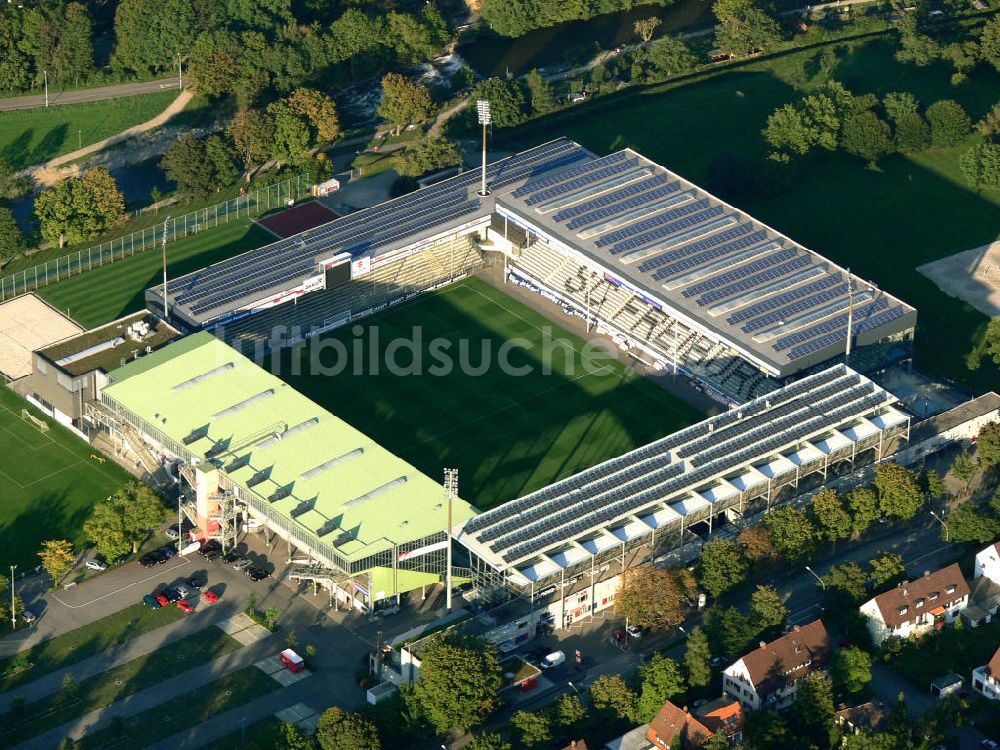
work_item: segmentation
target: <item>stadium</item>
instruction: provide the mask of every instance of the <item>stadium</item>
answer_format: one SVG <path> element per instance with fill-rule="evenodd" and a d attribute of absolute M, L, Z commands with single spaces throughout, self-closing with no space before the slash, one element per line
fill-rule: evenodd
<path fill-rule="evenodd" d="M 611 604 L 620 570 L 683 548 L 693 531 L 706 532 L 823 484 L 831 475 L 885 459 L 909 437 L 910 418 L 893 396 L 864 375 L 910 355 L 916 310 L 631 150 L 600 157 L 562 138 L 488 165 L 486 196 L 477 192 L 479 174 L 471 171 L 237 256 L 146 291 L 147 306 L 190 335 L 112 372 L 92 417 L 118 436 L 178 465 L 188 499 L 185 510 L 209 536 L 232 539 L 241 514 L 263 524 L 299 550 L 297 578 L 323 584 L 340 600 L 369 612 L 410 590 L 443 581 L 454 539 L 460 579 L 472 581 L 469 597 L 494 605 L 514 597 L 561 627 Z M 429 476 L 450 464 L 427 461 L 422 470 L 395 454 L 408 451 L 394 421 L 374 440 L 342 413 L 399 411 L 398 403 L 356 406 L 353 394 L 333 393 L 331 383 L 281 378 L 260 367 L 265 353 L 334 334 L 349 323 L 396 308 L 419 318 L 414 301 L 465 289 L 470 276 L 491 276 L 504 288 L 560 308 L 617 346 L 623 357 L 653 372 L 680 374 L 729 410 L 698 422 L 687 414 L 644 414 L 659 425 L 574 462 L 562 460 L 553 474 L 509 487 L 498 503 L 466 502 Z M 410 401 L 428 419 L 448 420 L 448 409 Z M 491 380 L 485 398 L 501 398 L 505 383 Z M 479 432 L 503 431 L 489 413 Z M 656 400 L 641 403 L 638 411 L 657 411 Z"/>

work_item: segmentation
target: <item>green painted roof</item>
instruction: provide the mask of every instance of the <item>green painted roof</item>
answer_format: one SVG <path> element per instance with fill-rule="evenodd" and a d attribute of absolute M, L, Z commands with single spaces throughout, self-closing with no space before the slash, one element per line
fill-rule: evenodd
<path fill-rule="evenodd" d="M 218 441 L 225 441 L 229 449 L 218 457 L 224 467 L 237 457 L 249 456 L 249 463 L 228 475 L 243 486 L 260 471 L 269 471 L 268 477 L 251 489 L 265 499 L 284 486 L 292 494 L 271 503 L 271 508 L 352 560 L 444 530 L 447 510 L 442 486 L 205 331 L 182 339 L 110 373 L 111 382 L 103 391 L 115 401 L 180 444 L 197 429 L 206 434 L 185 447 L 199 457 Z M 469 504 L 457 499 L 453 504 L 453 524 L 458 524 L 476 514 Z M 313 507 L 295 518 L 290 514 L 306 502 Z"/>

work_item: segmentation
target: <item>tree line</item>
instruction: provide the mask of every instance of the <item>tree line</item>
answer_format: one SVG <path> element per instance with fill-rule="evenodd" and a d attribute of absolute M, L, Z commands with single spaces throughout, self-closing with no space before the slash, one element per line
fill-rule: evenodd
<path fill-rule="evenodd" d="M 662 7 L 672 4 L 673 0 L 484 0 L 481 7 L 481 14 L 490 24 L 494 31 L 504 36 L 515 37 L 521 36 L 532 30 L 556 25 L 568 21 L 589 19 L 599 15 L 627 11 L 643 5 L 654 5 Z"/>

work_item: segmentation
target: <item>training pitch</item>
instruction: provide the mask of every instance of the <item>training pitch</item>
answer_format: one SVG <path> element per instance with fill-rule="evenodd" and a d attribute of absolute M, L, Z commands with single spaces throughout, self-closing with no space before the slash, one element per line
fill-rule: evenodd
<path fill-rule="evenodd" d="M 703 415 L 611 357 L 604 356 L 585 367 L 585 341 L 551 324 L 547 319 L 480 280 L 473 277 L 431 294 L 426 294 L 313 340 L 306 349 L 282 355 L 280 373 L 291 385 L 439 481 L 445 467 L 459 468 L 459 495 L 482 510 L 507 501 L 698 421 Z M 310 373 L 310 360 L 317 356 L 322 365 L 333 371 L 341 361 L 336 348 L 347 353 L 347 368 L 337 374 Z M 566 342 L 552 347 L 550 373 L 543 371 L 545 338 Z M 408 375 L 392 374 L 386 364 L 390 352 Z M 415 328 L 420 331 L 421 344 L 413 349 L 394 342 L 415 340 Z M 505 343 L 508 369 L 496 362 Z M 302 369 L 299 375 L 290 374 L 293 355 Z M 481 367 L 484 350 L 492 352 L 489 367 Z M 449 372 L 442 373 L 445 358 L 453 362 Z M 463 349 L 469 366 L 462 367 Z"/>
<path fill-rule="evenodd" d="M 44 433 L 30 420 L 22 420 L 21 411 L 28 405 L 8 388 L 0 387 L 0 478 L 0 547 L 3 551 L 5 564 L 16 563 L 21 571 L 33 569 L 39 562 L 37 555 L 43 540 L 68 539 L 78 547 L 85 541 L 82 526 L 94 504 L 106 498 L 129 479 L 127 473 L 109 460 L 102 463 L 90 457 L 94 452 L 86 443 L 31 408 L 30 413 L 48 423 L 49 429 Z"/>

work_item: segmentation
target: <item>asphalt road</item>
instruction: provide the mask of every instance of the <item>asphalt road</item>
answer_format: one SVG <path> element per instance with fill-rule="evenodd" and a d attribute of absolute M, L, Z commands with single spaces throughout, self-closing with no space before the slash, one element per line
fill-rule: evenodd
<path fill-rule="evenodd" d="M 51 87 L 49 93 L 49 106 L 104 100 L 158 92 L 167 89 L 174 89 L 178 88 L 176 77 L 151 81 L 111 85 L 101 87 L 55 91 Z M 38 108 L 46 106 L 44 94 L 38 94 L 0 99 L 0 111 L 7 111 Z"/>

